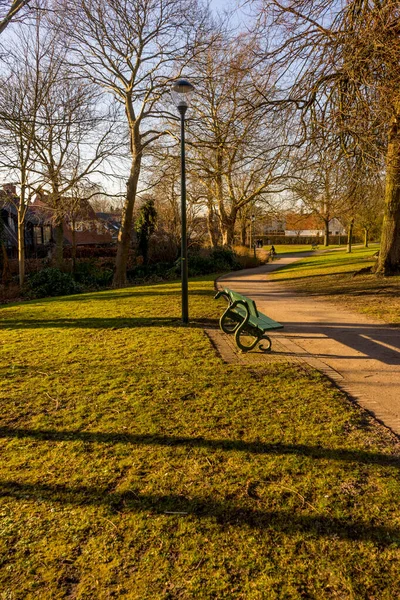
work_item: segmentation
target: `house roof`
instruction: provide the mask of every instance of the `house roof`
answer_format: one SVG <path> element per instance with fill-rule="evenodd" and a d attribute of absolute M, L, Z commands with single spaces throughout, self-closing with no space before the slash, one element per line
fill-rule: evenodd
<path fill-rule="evenodd" d="M 308 214 L 290 213 L 286 215 L 286 224 L 285 229 L 291 231 L 314 230 L 320 230 L 324 227 L 322 218 L 317 215 L 313 214 Z"/>

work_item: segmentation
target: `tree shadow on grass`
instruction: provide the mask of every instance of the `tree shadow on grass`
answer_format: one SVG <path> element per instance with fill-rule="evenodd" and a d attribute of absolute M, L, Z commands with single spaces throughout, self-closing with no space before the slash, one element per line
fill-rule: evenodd
<path fill-rule="evenodd" d="M 0 438 L 28 438 L 40 441 L 61 442 L 67 441 L 71 442 L 80 441 L 87 443 L 125 444 L 170 447 L 206 448 L 212 450 L 235 451 L 244 452 L 259 455 L 290 455 L 303 456 L 315 459 L 321 459 L 368 464 L 372 464 L 400 469 L 400 455 L 394 455 L 342 448 L 333 449 L 320 446 L 311 446 L 303 444 L 291 444 L 252 442 L 240 440 L 218 439 L 209 439 L 202 437 L 173 436 L 153 434 L 135 434 L 112 432 L 99 432 L 56 430 L 43 430 L 23 428 L 0 427 Z"/>
<path fill-rule="evenodd" d="M 62 484 L 41 484 L 23 483 L 5 480 L 0 482 L 0 497 L 11 497 L 25 501 L 30 500 L 67 505 L 90 506 L 104 506 L 114 513 L 146 513 L 147 517 L 153 514 L 163 514 L 172 518 L 178 517 L 167 513 L 180 513 L 180 518 L 202 519 L 207 518 L 216 520 L 220 526 L 245 526 L 264 531 L 269 530 L 277 530 L 289 535 L 299 532 L 310 534 L 316 537 L 337 537 L 341 539 L 371 541 L 382 546 L 400 545 L 400 529 L 350 518 L 341 518 L 319 514 L 295 514 L 293 510 L 267 510 L 260 508 L 260 503 L 253 501 L 255 506 L 249 506 L 251 500 L 237 501 L 192 496 L 189 498 L 176 494 L 163 495 L 159 494 L 142 494 L 134 490 L 123 492 L 110 491 L 109 488 L 102 488 L 86 486 L 66 486 Z"/>
<path fill-rule="evenodd" d="M 94 317 L 84 318 L 64 318 L 61 317 L 53 319 L 3 319 L 0 329 L 40 329 L 45 328 L 61 329 L 65 328 L 98 329 L 105 329 L 116 330 L 128 328 L 165 327 L 201 328 L 217 326 L 217 320 L 205 318 L 191 319 L 189 324 L 183 324 L 180 318 L 176 317 L 132 317 L 98 318 Z"/>
<path fill-rule="evenodd" d="M 90 293 L 76 295 L 57 297 L 43 298 L 34 302 L 74 302 L 81 303 L 97 301 L 118 300 L 130 298 L 134 299 L 144 297 L 159 297 L 176 296 L 179 300 L 181 293 L 179 286 L 174 290 L 165 290 L 161 289 L 161 285 L 170 285 L 166 283 L 162 284 L 154 284 L 150 286 L 148 291 L 143 291 L 142 287 L 147 287 L 146 285 L 140 286 L 140 290 L 134 287 L 124 291 L 106 290 Z M 212 296 L 214 290 L 210 289 L 194 288 L 189 287 L 189 296 Z"/>

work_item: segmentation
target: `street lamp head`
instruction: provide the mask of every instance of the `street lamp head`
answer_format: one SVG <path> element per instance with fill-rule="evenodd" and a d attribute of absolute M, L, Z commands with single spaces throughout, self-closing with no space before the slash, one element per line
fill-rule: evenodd
<path fill-rule="evenodd" d="M 179 110 L 180 108 L 185 109 L 189 106 L 190 100 L 194 92 L 194 87 L 191 83 L 184 79 L 179 79 L 172 84 L 171 90 L 171 94 L 173 101 L 178 109 Z"/>

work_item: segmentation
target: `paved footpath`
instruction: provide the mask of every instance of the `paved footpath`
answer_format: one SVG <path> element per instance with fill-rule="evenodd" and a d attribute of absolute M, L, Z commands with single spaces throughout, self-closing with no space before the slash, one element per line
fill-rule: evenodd
<path fill-rule="evenodd" d="M 253 299 L 260 311 L 284 325 L 284 330 L 271 333 L 273 352 L 304 361 L 327 375 L 342 389 L 393 431 L 400 436 L 400 329 L 368 318 L 358 313 L 343 309 L 338 305 L 311 296 L 299 295 L 286 288 L 284 283 L 274 282 L 267 277 L 270 272 L 300 259 L 308 254 L 287 255 L 259 268 L 231 273 L 220 278 L 217 283 L 219 288 L 228 287 Z"/>

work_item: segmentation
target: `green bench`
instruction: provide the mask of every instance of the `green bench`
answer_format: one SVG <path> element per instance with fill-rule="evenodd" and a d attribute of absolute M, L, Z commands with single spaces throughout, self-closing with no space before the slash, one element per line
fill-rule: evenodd
<path fill-rule="evenodd" d="M 216 294 L 215 299 L 223 297 L 227 300 L 228 306 L 220 319 L 220 326 L 223 331 L 228 334 L 234 334 L 236 344 L 241 351 L 246 352 L 251 350 L 262 340 L 267 340 L 267 345 L 260 344 L 259 348 L 263 351 L 267 352 L 271 350 L 272 341 L 265 333 L 265 331 L 283 329 L 283 325 L 258 312 L 256 305 L 254 301 L 232 290 L 226 288 Z M 250 344 L 246 344 L 243 340 L 244 337 L 250 337 L 255 338 Z"/>

